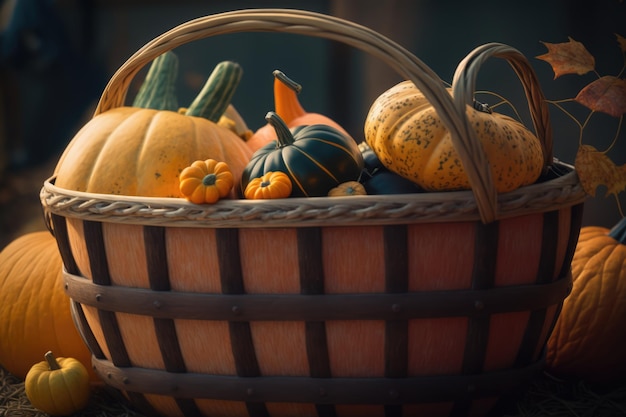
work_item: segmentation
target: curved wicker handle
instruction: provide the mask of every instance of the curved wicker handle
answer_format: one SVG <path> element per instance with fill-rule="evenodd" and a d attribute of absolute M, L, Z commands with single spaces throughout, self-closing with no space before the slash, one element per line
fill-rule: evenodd
<path fill-rule="evenodd" d="M 505 59 L 512 67 L 522 84 L 527 100 L 536 136 L 540 139 L 543 150 L 544 160 L 544 166 L 551 165 L 553 160 L 552 135 L 548 104 L 541 88 L 535 72 L 524 55 L 513 47 L 499 43 L 489 43 L 478 47 L 472 51 L 459 63 L 453 78 L 452 88 L 456 103 L 461 108 L 467 105 L 472 105 L 474 97 L 476 77 L 480 67 L 484 62 L 492 57 Z"/>
<path fill-rule="evenodd" d="M 123 106 L 128 88 L 133 78 L 141 68 L 163 53 L 190 42 L 216 35 L 244 32 L 282 32 L 330 39 L 354 47 L 382 60 L 404 78 L 412 81 L 430 102 L 450 132 L 452 141 L 468 176 L 482 221 L 487 223 L 497 219 L 497 194 L 486 156 L 467 120 L 464 106 L 457 106 L 446 90 L 443 82 L 428 66 L 400 45 L 366 27 L 338 18 L 308 11 L 273 9 L 253 9 L 228 12 L 203 17 L 184 23 L 153 39 L 136 52 L 118 69 L 109 82 L 96 109 L 96 115 L 113 108 Z"/>

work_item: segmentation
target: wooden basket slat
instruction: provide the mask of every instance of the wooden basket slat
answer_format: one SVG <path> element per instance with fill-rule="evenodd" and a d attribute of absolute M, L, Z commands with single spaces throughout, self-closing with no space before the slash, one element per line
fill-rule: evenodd
<path fill-rule="evenodd" d="M 559 242 L 554 236 L 559 236 L 559 218 L 561 214 L 560 211 L 553 210 L 555 211 L 548 211 L 543 214 L 543 226 L 541 240 L 541 247 L 539 265 L 536 282 L 540 284 L 550 282 L 554 279 L 554 274 Z"/>
<path fill-rule="evenodd" d="M 92 221 L 83 221 L 84 240 L 87 246 L 87 250 L 91 273 L 91 278 L 94 284 L 103 285 L 111 285 L 111 279 L 104 240 L 102 226 L 102 222 Z"/>
<path fill-rule="evenodd" d="M 310 228 L 299 228 L 297 232 L 298 260 L 298 268 L 300 276 L 300 285 L 301 293 L 305 295 L 319 295 L 324 294 L 324 289 L 322 249 L 321 229 L 317 227 Z M 305 329 L 306 353 L 310 376 L 317 378 L 328 378 L 332 377 L 328 349 L 326 329 L 324 321 L 314 320 L 306 320 Z M 333 406 L 316 404 L 317 409 L 333 416 L 334 412 Z"/>
<path fill-rule="evenodd" d="M 157 291 L 169 291 L 171 288 L 169 274 L 167 251 L 165 237 L 165 228 L 160 226 L 147 226 L 143 228 L 143 236 L 148 278 L 150 285 L 150 289 Z"/>
<path fill-rule="evenodd" d="M 94 359 L 94 365 L 100 374 L 109 375 L 111 385 L 122 390 L 183 398 L 213 398 L 231 401 L 257 402 L 262 399 L 266 402 L 295 402 L 329 404 L 411 404 L 453 401 L 458 398 L 464 398 L 468 393 L 474 398 L 497 396 L 508 391 L 522 380 L 529 380 L 541 370 L 542 366 L 541 360 L 526 367 L 473 375 L 437 375 L 400 378 L 323 378 L 276 376 L 247 378 L 191 373 L 171 373 L 161 370 L 131 367 L 125 368 L 116 367 L 110 361 Z"/>
<path fill-rule="evenodd" d="M 74 323 L 85 343 L 90 350 L 93 356 L 98 359 L 106 359 L 106 356 L 100 346 L 87 321 L 81 304 L 73 300 L 71 300 L 70 306 Z"/>
<path fill-rule="evenodd" d="M 65 272 L 66 291 L 70 297 L 84 305 L 96 306 L 101 309 L 160 318 L 179 318 L 197 320 L 226 320 L 232 322 L 299 320 L 313 321 L 336 320 L 398 320 L 414 318 L 479 317 L 491 314 L 530 310 L 555 304 L 568 293 L 572 281 L 566 276 L 548 284 L 502 287 L 483 290 L 434 291 L 417 293 L 351 294 L 328 294 L 315 296 L 280 294 L 246 294 L 226 295 L 174 292 L 163 294 L 155 294 L 146 289 L 115 286 L 95 286 L 83 278 Z M 133 303 L 122 305 L 126 299 L 133 299 Z"/>
<path fill-rule="evenodd" d="M 579 233 L 582 225 L 584 205 L 581 203 L 572 205 L 569 211 L 570 215 L 570 223 L 569 228 L 570 232 L 568 236 L 567 245 L 560 271 L 558 272 L 558 276 L 564 276 L 568 274 L 578 241 Z"/>

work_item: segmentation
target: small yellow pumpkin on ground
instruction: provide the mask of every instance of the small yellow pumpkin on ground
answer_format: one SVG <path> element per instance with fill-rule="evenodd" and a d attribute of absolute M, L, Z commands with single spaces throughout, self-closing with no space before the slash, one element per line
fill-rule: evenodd
<path fill-rule="evenodd" d="M 82 410 L 87 406 L 91 392 L 89 382 L 89 376 L 85 367 L 77 360 L 73 358 L 55 358 L 52 352 L 48 351 L 44 356 L 45 360 L 32 366 L 26 376 L 25 383 L 25 392 L 32 405 L 36 408 L 53 416 L 67 416 Z"/>
<path fill-rule="evenodd" d="M 334 197 L 343 196 L 347 196 L 366 195 L 367 193 L 364 186 L 360 182 L 356 181 L 347 181 L 330 190 L 327 196 Z"/>
<path fill-rule="evenodd" d="M 624 218 L 610 230 L 604 227 L 588 226 L 581 229 L 577 246 L 572 261 L 573 286 L 570 295 L 565 299 L 561 312 L 554 329 L 547 343 L 546 358 L 547 370 L 557 376 L 582 379 L 592 382 L 610 383 L 623 380 L 626 373 L 626 277 L 626 218 Z"/>
<path fill-rule="evenodd" d="M 245 189 L 244 195 L 246 199 L 269 199 L 286 198 L 290 196 L 292 189 L 292 183 L 288 175 L 280 171 L 270 171 L 260 177 L 250 180 Z"/>
<path fill-rule="evenodd" d="M 430 103 L 419 89 L 410 81 L 404 81 L 384 92 L 372 104 L 365 121 L 365 140 L 385 167 L 399 175 L 412 181 L 427 191 L 448 191 L 470 189 L 470 184 L 457 152 L 452 143 L 450 133 Z M 535 182 L 541 174 L 544 166 L 544 157 L 541 143 L 537 137 L 519 122 L 505 115 L 467 105 L 466 113 L 482 144 L 492 170 L 492 176 L 498 192 L 507 192 Z"/>
<path fill-rule="evenodd" d="M 196 161 L 182 171 L 179 178 L 181 194 L 188 200 L 196 204 L 211 203 L 216 203 L 219 199 L 227 197 L 231 191 L 234 184 L 234 180 L 232 172 L 226 163 L 212 159 L 208 159 L 204 161 Z"/>

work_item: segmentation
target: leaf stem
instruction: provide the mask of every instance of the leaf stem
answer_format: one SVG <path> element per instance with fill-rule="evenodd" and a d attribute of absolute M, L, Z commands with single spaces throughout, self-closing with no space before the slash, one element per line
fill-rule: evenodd
<path fill-rule="evenodd" d="M 485 94 L 494 96 L 500 99 L 501 100 L 500 102 L 490 106 L 492 109 L 504 104 L 507 104 L 512 110 L 520 122 L 521 122 L 522 119 L 516 107 L 508 100 L 503 96 L 497 93 L 491 91 L 485 90 L 475 92 L 478 94 Z"/>
<path fill-rule="evenodd" d="M 614 193 L 614 197 L 616 201 L 616 203 L 620 217 L 624 218 L 625 217 L 624 212 L 622 208 L 620 199 L 619 198 L 618 193 Z"/>
<path fill-rule="evenodd" d="M 620 131 L 621 133 L 621 128 L 624 117 L 623 115 L 619 117 L 618 124 L 615 135 L 612 142 L 605 151 L 605 153 L 609 152 L 615 145 L 616 144 L 619 137 Z"/>

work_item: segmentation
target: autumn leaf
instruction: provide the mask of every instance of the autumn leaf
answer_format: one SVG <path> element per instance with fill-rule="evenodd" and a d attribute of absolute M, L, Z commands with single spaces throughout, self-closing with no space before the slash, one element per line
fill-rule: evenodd
<path fill-rule="evenodd" d="M 607 194 L 617 194 L 622 191 L 626 191 L 626 165 L 619 166 L 615 165 L 611 159 L 591 145 L 582 145 L 578 151 L 575 160 L 575 165 L 583 190 L 590 196 L 595 197 L 596 191 L 598 187 L 603 185 L 607 187 Z"/>
<path fill-rule="evenodd" d="M 589 84 L 581 90 L 574 100 L 594 111 L 598 111 L 603 112 L 615 117 L 619 117 L 626 113 L 626 80 L 611 76 L 604 76 Z"/>
<path fill-rule="evenodd" d="M 569 37 L 569 41 L 562 43 L 552 43 L 542 42 L 548 50 L 548 53 L 535 57 L 547 62 L 551 65 L 555 75 L 555 79 L 564 74 L 574 74 L 583 75 L 595 69 L 595 59 L 587 50 L 582 43 L 576 41 Z"/>
<path fill-rule="evenodd" d="M 618 43 L 620 46 L 622 52 L 626 52 L 626 38 L 623 37 L 618 34 L 615 34 L 617 38 Z"/>

